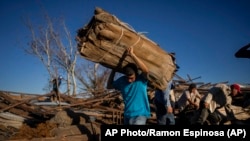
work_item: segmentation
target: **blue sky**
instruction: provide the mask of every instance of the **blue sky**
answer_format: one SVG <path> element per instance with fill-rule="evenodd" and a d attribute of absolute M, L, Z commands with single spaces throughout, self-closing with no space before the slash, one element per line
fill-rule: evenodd
<path fill-rule="evenodd" d="M 193 78 L 198 77 L 202 77 L 194 81 L 209 83 L 208 82 L 214 83 L 228 81 L 232 83 L 250 84 L 250 60 L 245 58 L 235 58 L 234 53 L 241 47 L 250 43 L 250 0 L 155 0 L 151 1 L 141 0 L 1 0 L 0 3 L 0 32 L 1 36 L 0 41 L 1 46 L 0 57 L 0 90 L 14 91 L 19 92 L 44 94 L 43 88 L 47 84 L 48 74 L 44 67 L 38 59 L 25 53 L 22 47 L 26 47 L 30 39 L 30 33 L 24 24 L 22 17 L 30 17 L 34 23 L 42 23 L 44 15 L 41 6 L 45 9 L 52 18 L 63 16 L 67 26 L 73 36 L 76 36 L 76 31 L 88 23 L 93 14 L 95 7 L 100 7 L 114 15 L 122 21 L 127 23 L 139 32 L 147 32 L 146 36 L 150 39 L 159 44 L 161 48 L 168 52 L 176 52 L 176 60 L 180 68 L 177 74 L 185 79 L 188 79 L 187 74 Z"/>

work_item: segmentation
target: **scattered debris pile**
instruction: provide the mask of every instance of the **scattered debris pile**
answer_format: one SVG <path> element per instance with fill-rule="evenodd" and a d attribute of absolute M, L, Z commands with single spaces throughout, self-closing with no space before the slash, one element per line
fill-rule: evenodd
<path fill-rule="evenodd" d="M 105 91 L 91 98 L 86 99 L 80 98 L 76 98 L 62 94 L 60 96 L 62 101 L 50 101 L 50 97 L 53 93 L 42 95 L 35 95 L 12 92 L 0 91 L 0 140 L 7 140 L 11 141 L 24 140 L 41 141 L 39 140 L 48 141 L 52 141 L 68 139 L 76 141 L 85 140 L 100 140 L 100 126 L 104 124 L 123 124 L 123 109 L 124 107 L 120 93 L 114 90 L 108 90 L 110 91 Z M 239 124 L 249 124 L 250 112 L 249 104 L 243 106 L 243 103 L 250 102 L 250 88 L 242 88 L 242 92 L 246 95 L 242 95 L 234 99 L 234 111 L 236 118 L 240 120 Z M 175 92 L 176 99 L 188 86 L 191 82 L 176 80 L 174 82 L 176 87 Z M 147 124 L 151 125 L 156 124 L 156 119 L 154 105 L 153 106 L 154 93 L 149 93 L 149 97 L 152 115 Z M 209 88 L 216 84 L 209 84 L 197 83 L 198 89 L 202 95 L 206 93 Z M 222 108 L 221 112 L 225 114 Z"/>
<path fill-rule="evenodd" d="M 80 99 L 60 94 L 61 101 L 50 101 L 49 98 L 53 93 L 51 93 L 44 95 L 37 95 L 21 94 L 10 92 L 0 91 L 0 96 L 1 102 L 0 106 L 1 110 L 0 117 L 0 140 L 18 140 L 22 139 L 33 140 L 45 140 L 48 138 L 50 141 L 55 140 L 55 141 L 62 138 L 69 138 L 75 140 L 99 140 L 100 130 L 100 124 L 121 124 L 122 114 L 122 102 L 119 94 L 115 91 L 100 95 L 93 98 L 85 99 Z"/>

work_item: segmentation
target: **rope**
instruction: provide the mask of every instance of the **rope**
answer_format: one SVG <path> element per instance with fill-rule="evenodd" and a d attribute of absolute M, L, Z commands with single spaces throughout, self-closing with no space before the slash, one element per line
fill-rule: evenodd
<path fill-rule="evenodd" d="M 124 27 L 131 31 L 136 33 L 136 31 L 130 26 L 128 26 L 128 24 L 121 21 L 114 15 L 112 15 L 113 18 Z M 121 32 L 120 36 L 116 42 L 115 43 L 116 46 L 120 41 L 124 34 L 124 30 L 121 26 Z M 110 53 L 110 52 L 112 48 L 113 47 L 115 46 L 113 46 L 100 58 L 99 58 L 97 62 L 99 63 L 102 59 L 103 61 L 103 59 L 106 55 L 106 54 Z M 129 47 L 133 47 L 140 42 L 141 38 L 141 37 L 142 36 L 138 35 L 139 37 L 137 41 L 132 45 Z M 102 42 L 100 39 L 100 46 Z M 108 14 L 106 13 L 99 13 L 102 14 Z M 92 25 L 91 26 L 92 28 Z"/>
<path fill-rule="evenodd" d="M 141 37 L 139 36 L 138 40 L 130 47 L 133 47 L 134 46 L 140 41 Z"/>
<path fill-rule="evenodd" d="M 120 41 L 123 35 L 124 35 L 124 31 L 122 27 L 121 29 L 122 31 L 120 36 L 116 42 L 115 41 L 116 46 Z"/>
<path fill-rule="evenodd" d="M 112 15 L 118 23 L 119 23 L 123 26 L 127 28 L 127 29 L 131 31 L 136 32 L 132 26 L 131 26 L 127 23 L 121 21 L 114 15 Z"/>
<path fill-rule="evenodd" d="M 117 41 L 116 40 L 115 45 L 117 45 L 120 41 L 124 34 L 124 31 L 122 27 L 121 29 L 121 34 Z M 111 49 L 115 48 L 114 47 L 113 45 L 102 57 L 98 59 L 98 64 L 106 55 L 106 54 L 110 53 Z M 102 42 L 100 39 L 100 46 Z"/>

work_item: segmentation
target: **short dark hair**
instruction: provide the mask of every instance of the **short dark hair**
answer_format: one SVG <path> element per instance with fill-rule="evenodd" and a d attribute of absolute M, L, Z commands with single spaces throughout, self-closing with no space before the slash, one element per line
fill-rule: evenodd
<path fill-rule="evenodd" d="M 132 63 L 128 63 L 127 65 L 123 67 L 123 73 L 128 76 L 135 74 L 137 75 L 138 71 L 138 69 L 136 65 L 137 64 Z"/>
<path fill-rule="evenodd" d="M 193 90 L 191 89 L 196 88 L 196 84 L 192 83 L 189 85 L 189 90 Z"/>

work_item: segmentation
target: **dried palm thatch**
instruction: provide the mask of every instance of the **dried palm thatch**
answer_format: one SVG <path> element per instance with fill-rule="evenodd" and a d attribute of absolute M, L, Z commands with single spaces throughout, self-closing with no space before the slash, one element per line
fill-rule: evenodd
<path fill-rule="evenodd" d="M 165 51 L 157 44 L 149 39 L 144 35 L 137 32 L 114 16 L 110 14 L 102 9 L 97 7 L 93 16 L 89 23 L 82 28 L 78 29 L 78 33 L 76 38 L 78 42 L 78 51 L 80 52 L 81 56 L 90 61 L 99 63 L 104 66 L 113 69 L 117 69 L 118 72 L 122 73 L 121 68 L 128 63 L 134 63 L 131 57 L 125 55 L 127 47 L 134 47 L 134 52 L 148 67 L 150 71 L 149 76 L 149 81 L 151 85 L 157 88 L 161 89 L 165 89 L 168 83 L 173 77 L 177 69 L 174 55 Z"/>

